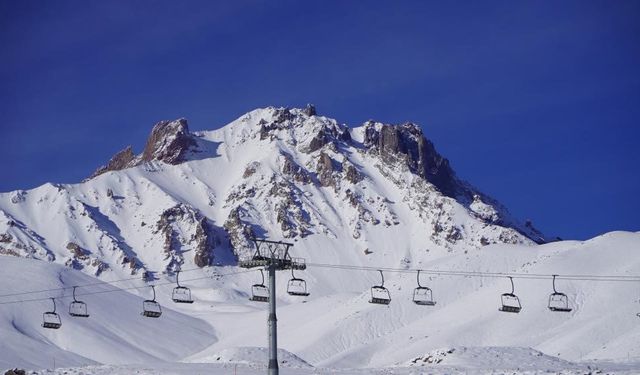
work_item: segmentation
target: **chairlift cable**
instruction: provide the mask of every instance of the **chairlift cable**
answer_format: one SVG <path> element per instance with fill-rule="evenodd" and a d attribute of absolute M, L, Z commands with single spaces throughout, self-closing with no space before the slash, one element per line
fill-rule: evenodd
<path fill-rule="evenodd" d="M 9 297 L 20 295 L 33 294 L 53 292 L 58 291 L 62 291 L 72 289 L 72 287 L 62 287 L 60 288 L 45 289 L 39 290 L 29 291 L 6 294 L 0 295 L 0 298 Z M 92 283 L 85 284 L 81 284 L 77 285 L 78 288 L 82 288 L 100 285 L 109 284 L 113 284 L 128 281 L 138 280 L 141 278 L 139 277 L 134 277 L 114 280 L 110 281 L 100 281 Z M 193 268 L 191 269 L 182 270 L 182 272 L 188 272 L 197 270 L 201 270 L 203 268 Z M 154 271 L 148 271 L 154 273 Z"/>
<path fill-rule="evenodd" d="M 517 273 L 488 272 L 476 271 L 437 270 L 430 270 L 420 269 L 420 271 L 428 274 L 446 276 L 481 277 L 492 277 L 499 278 L 510 277 L 524 279 L 548 279 L 553 277 L 553 274 L 539 274 Z M 556 274 L 557 279 L 562 280 L 591 281 L 606 281 L 615 282 L 619 281 L 632 282 L 640 281 L 640 275 L 636 276 L 612 275 L 560 275 Z M 363 266 L 344 265 L 315 263 L 306 263 L 307 266 L 316 267 L 351 270 L 372 271 L 381 271 L 401 273 L 414 273 L 419 269 Z"/>
<path fill-rule="evenodd" d="M 118 288 L 107 290 L 79 293 L 75 296 L 85 296 L 124 291 L 147 288 L 150 285 L 145 285 L 143 286 L 135 286 L 122 288 Z M 7 301 L 0 302 L 0 305 L 5 305 L 17 303 L 32 302 L 42 301 L 51 299 L 51 297 L 44 297 L 38 298 L 19 300 Z M 250 272 L 253 270 L 241 270 L 243 271 L 232 272 L 224 274 L 214 275 L 218 277 L 223 277 Z M 211 276 L 204 277 L 200 277 L 187 280 L 187 282 L 194 281 L 202 280 L 211 278 Z M 173 284 L 173 282 L 163 282 L 154 284 L 156 286 L 162 286 L 169 285 Z M 67 298 L 72 297 L 72 295 L 68 295 L 62 294 L 56 298 Z M 72 289 L 74 287 L 63 288 L 53 289 L 53 291 Z M 98 285 L 106 284 L 111 285 L 110 281 L 97 284 Z M 140 280 L 137 277 L 136 280 Z"/>

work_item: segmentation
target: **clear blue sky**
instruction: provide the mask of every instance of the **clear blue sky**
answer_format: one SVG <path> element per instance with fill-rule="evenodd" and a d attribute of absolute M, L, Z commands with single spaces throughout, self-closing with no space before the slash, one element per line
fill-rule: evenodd
<path fill-rule="evenodd" d="M 0 0 L 0 191 L 31 188 L 48 181 L 70 183 L 78 182 L 130 143 L 139 153 L 154 122 L 186 116 L 193 130 L 217 128 L 255 107 L 317 105 L 319 112 L 355 127 L 367 119 L 396 123 L 410 121 L 421 124 L 427 136 L 451 162 L 459 176 L 505 203 L 517 217 L 529 218 L 547 234 L 580 240 L 615 229 L 640 231 L 640 1 L 470 1 L 466 2 L 390 1 L 86 1 Z"/>

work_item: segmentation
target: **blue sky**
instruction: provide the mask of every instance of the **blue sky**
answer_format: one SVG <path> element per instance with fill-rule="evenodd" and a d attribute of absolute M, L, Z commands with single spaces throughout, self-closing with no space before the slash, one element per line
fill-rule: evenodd
<path fill-rule="evenodd" d="M 214 129 L 255 108 L 267 106 L 300 106 L 315 102 L 319 112 L 354 127 L 369 119 L 393 123 L 418 122 L 439 151 L 450 160 L 458 175 L 504 203 L 518 217 L 530 219 L 547 234 L 582 240 L 613 229 L 640 231 L 640 1 L 427 2 L 327 1 L 27 1 L 0 0 L 0 171 L 0 192 L 34 187 L 46 182 L 77 183 L 129 143 L 139 153 L 154 122 L 186 116 L 193 130 Z"/>

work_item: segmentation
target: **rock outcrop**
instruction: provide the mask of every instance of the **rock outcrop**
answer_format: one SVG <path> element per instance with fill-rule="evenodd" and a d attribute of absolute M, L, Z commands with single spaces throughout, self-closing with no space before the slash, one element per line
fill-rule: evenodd
<path fill-rule="evenodd" d="M 115 154 L 106 165 L 99 168 L 88 178 L 91 179 L 104 173 L 111 171 L 115 171 L 136 166 L 146 162 L 159 161 L 174 165 L 186 161 L 187 155 L 189 151 L 198 146 L 194 136 L 190 134 L 186 118 L 172 121 L 160 121 L 153 128 L 142 153 L 136 156 L 130 146 Z"/>
<path fill-rule="evenodd" d="M 106 165 L 101 167 L 92 174 L 90 178 L 92 178 L 104 173 L 111 171 L 115 171 L 124 169 L 133 166 L 136 157 L 133 151 L 131 146 L 127 146 L 124 150 L 120 151 L 114 155 Z"/>
<path fill-rule="evenodd" d="M 424 137 L 422 130 L 416 125 L 412 123 L 407 123 L 397 126 L 377 124 L 369 120 L 365 125 L 365 133 L 364 146 L 373 152 L 379 153 L 382 160 L 388 163 L 395 163 L 399 162 L 407 165 L 410 170 L 436 186 L 440 192 L 450 197 L 455 198 L 462 194 L 466 196 L 469 195 L 459 182 L 447 159 L 441 156 L 430 141 Z"/>
<path fill-rule="evenodd" d="M 141 162 L 147 162 L 155 160 L 159 160 L 169 164 L 177 164 L 185 161 L 185 156 L 190 148 L 196 146 L 196 142 L 189 132 L 188 125 L 186 119 L 180 119 L 173 121 L 162 121 L 156 124 L 152 130 L 151 134 L 147 141 L 146 145 L 141 157 Z"/>

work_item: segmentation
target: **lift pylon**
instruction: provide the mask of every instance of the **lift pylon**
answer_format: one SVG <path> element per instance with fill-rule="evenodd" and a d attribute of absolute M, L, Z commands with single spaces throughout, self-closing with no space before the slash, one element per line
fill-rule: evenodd
<path fill-rule="evenodd" d="M 268 321 L 269 343 L 269 352 L 268 375 L 279 375 L 279 367 L 277 359 L 277 328 L 276 305 L 276 271 L 290 269 L 303 270 L 307 268 L 303 258 L 292 258 L 289 252 L 289 250 L 294 244 L 277 241 L 273 241 L 265 239 L 252 238 L 256 249 L 252 256 L 248 259 L 239 261 L 239 266 L 245 268 L 264 268 L 268 273 L 269 281 L 268 285 L 269 295 L 269 312 Z"/>

